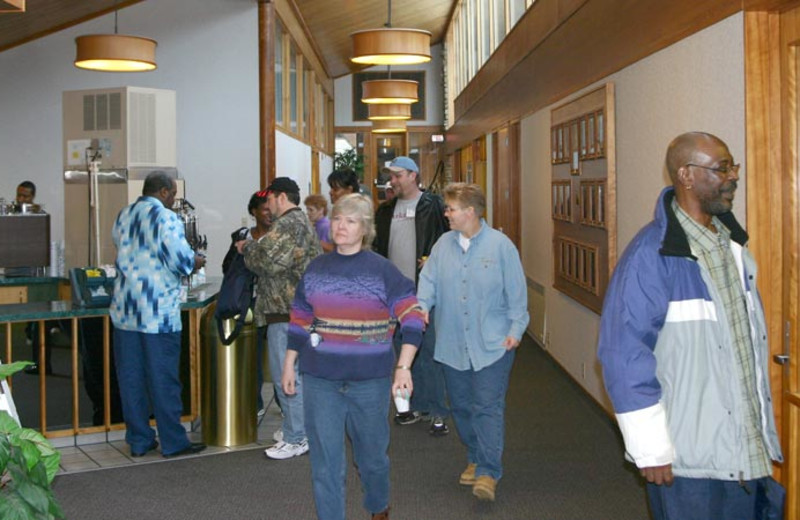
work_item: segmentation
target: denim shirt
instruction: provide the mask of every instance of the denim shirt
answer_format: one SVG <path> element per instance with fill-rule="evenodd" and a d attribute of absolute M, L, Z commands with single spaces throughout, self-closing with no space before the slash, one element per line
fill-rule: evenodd
<path fill-rule="evenodd" d="M 493 364 L 507 352 L 503 342 L 508 335 L 519 341 L 529 321 L 526 281 L 518 252 L 513 243 L 502 233 L 489 227 L 482 218 L 480 231 L 471 238 L 469 248 L 465 252 L 459 243 L 459 231 L 448 231 L 436 243 L 420 274 L 417 297 L 423 309 L 429 310 L 435 307 L 436 346 L 435 359 L 457 370 L 479 370 Z"/>

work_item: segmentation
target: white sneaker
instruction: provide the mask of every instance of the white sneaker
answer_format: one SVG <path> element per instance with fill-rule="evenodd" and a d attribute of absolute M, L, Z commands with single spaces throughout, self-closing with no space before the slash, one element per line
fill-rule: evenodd
<path fill-rule="evenodd" d="M 309 448 L 306 439 L 297 444 L 292 444 L 281 441 L 271 447 L 266 449 L 265 452 L 266 457 L 273 459 L 280 460 L 288 459 L 293 457 L 300 456 L 308 452 Z"/>
<path fill-rule="evenodd" d="M 279 443 L 283 441 L 283 433 L 282 428 L 280 428 L 274 432 L 272 436 L 272 439 L 277 443 Z"/>
<path fill-rule="evenodd" d="M 257 417 L 259 418 L 264 416 L 266 412 L 266 408 L 262 408 L 257 411 Z"/>

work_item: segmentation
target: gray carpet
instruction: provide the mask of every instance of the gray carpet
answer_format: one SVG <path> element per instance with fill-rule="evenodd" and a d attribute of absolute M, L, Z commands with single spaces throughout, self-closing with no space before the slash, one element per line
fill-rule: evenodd
<path fill-rule="evenodd" d="M 619 434 L 608 418 L 530 338 L 524 340 L 513 369 L 508 399 L 504 479 L 498 485 L 496 503 L 480 503 L 472 497 L 470 488 L 458 485 L 458 476 L 466 464 L 465 452 L 454 431 L 447 437 L 433 438 L 427 434 L 427 424 L 393 426 L 390 453 L 392 465 L 392 519 L 466 520 L 471 518 L 558 520 L 644 520 L 648 518 L 644 489 L 632 466 L 624 462 Z M 281 462 L 264 459 L 262 450 L 254 450 L 59 476 L 53 484 L 56 496 L 70 520 L 117 519 L 315 519 L 308 456 Z M 361 489 L 352 467 L 348 473 L 348 519 L 370 518 L 361 506 Z"/>

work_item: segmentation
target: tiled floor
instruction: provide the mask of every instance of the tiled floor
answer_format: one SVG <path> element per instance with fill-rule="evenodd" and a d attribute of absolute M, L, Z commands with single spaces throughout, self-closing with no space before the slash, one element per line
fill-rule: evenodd
<path fill-rule="evenodd" d="M 164 462 L 177 459 L 164 459 L 159 450 L 155 450 L 142 457 L 132 458 L 128 446 L 124 440 L 124 432 L 110 432 L 107 436 L 103 435 L 99 438 L 81 438 L 82 443 L 77 445 L 70 439 L 73 445 L 64 445 L 65 439 L 60 439 L 58 443 L 53 443 L 61 454 L 60 469 L 58 474 L 66 474 L 124 466 L 134 464 L 142 464 Z M 267 447 L 273 444 L 272 435 L 281 425 L 280 411 L 273 402 L 265 415 L 259 419 L 256 443 L 232 447 L 209 446 L 205 451 L 191 457 L 211 455 L 232 451 L 258 449 Z M 190 441 L 195 442 L 202 442 L 202 435 L 200 431 L 189 432 Z"/>

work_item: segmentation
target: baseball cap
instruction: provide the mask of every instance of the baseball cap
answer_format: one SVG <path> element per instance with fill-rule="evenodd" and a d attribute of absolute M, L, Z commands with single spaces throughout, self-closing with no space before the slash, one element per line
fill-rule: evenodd
<path fill-rule="evenodd" d="M 295 193 L 299 195 L 300 190 L 298 186 L 295 181 L 288 177 L 276 177 L 272 182 L 265 190 L 267 193 L 272 192 Z"/>
<path fill-rule="evenodd" d="M 414 160 L 408 157 L 404 156 L 400 156 L 392 160 L 389 166 L 382 169 L 382 173 L 389 173 L 393 171 L 396 172 L 402 170 L 406 170 L 415 172 L 419 173 L 418 167 Z"/>

